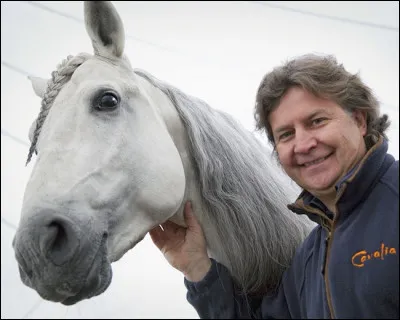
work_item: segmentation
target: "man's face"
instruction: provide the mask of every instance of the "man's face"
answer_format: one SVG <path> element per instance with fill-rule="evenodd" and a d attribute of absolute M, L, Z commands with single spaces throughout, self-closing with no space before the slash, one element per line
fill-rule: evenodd
<path fill-rule="evenodd" d="M 293 87 L 287 91 L 276 109 L 270 115 L 268 120 L 271 125 L 279 160 L 287 174 L 300 186 L 316 196 L 331 193 L 335 185 L 366 153 L 365 143 L 363 138 L 366 133 L 366 116 L 360 111 L 355 111 L 350 115 L 334 102 L 316 97 L 301 88 Z"/>

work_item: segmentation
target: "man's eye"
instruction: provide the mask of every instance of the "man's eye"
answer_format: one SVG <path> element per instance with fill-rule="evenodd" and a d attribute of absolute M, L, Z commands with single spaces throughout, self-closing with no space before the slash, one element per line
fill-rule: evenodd
<path fill-rule="evenodd" d="M 312 121 L 311 121 L 313 125 L 317 125 L 320 124 L 326 120 L 328 119 L 322 117 L 320 118 L 313 119 Z"/>
<path fill-rule="evenodd" d="M 285 139 L 291 136 L 289 135 L 292 135 L 292 132 L 289 131 L 287 132 L 282 133 L 279 137 L 279 140 Z"/>

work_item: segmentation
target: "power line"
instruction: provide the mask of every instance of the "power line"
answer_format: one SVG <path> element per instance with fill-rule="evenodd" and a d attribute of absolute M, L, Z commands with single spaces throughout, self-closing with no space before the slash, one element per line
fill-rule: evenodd
<path fill-rule="evenodd" d="M 393 31 L 399 31 L 399 28 L 387 25 L 379 24 L 370 22 L 335 16 L 299 9 L 293 8 L 286 6 L 269 2 L 259 1 L 244 1 L 252 4 L 264 5 L 263 6 L 290 12 L 300 13 L 301 14 L 314 16 L 319 18 L 337 21 L 347 23 L 364 26 L 375 28 L 388 30 Z M 51 13 L 59 15 L 77 22 L 84 23 L 84 21 L 72 15 L 51 8 L 36 2 L 32 1 L 20 1 L 26 3 Z M 154 43 L 143 39 L 128 35 L 127 37 L 146 44 L 153 46 L 159 47 L 160 49 L 169 51 L 177 53 L 178 52 L 183 53 L 172 48 Z"/>
<path fill-rule="evenodd" d="M 6 219 L 2 217 L 1 218 L 1 222 L 5 225 L 15 230 L 18 228 L 14 225 L 14 224 L 10 222 Z"/>
<path fill-rule="evenodd" d="M 377 24 L 345 18 L 316 13 L 309 11 L 301 10 L 288 7 L 276 4 L 268 3 L 261 1 L 244 1 L 248 3 L 262 5 L 264 6 L 302 14 L 310 15 L 322 18 L 343 22 L 361 25 L 371 27 L 389 30 L 394 31 L 398 31 L 399 29 L 395 27 Z M 198 61 L 208 64 L 212 63 L 216 68 L 221 68 L 221 64 L 215 64 L 211 57 L 205 58 L 204 55 L 200 57 L 180 50 L 163 45 L 137 37 L 126 34 L 126 38 L 142 43 L 149 46 L 154 47 L 160 50 L 184 56 L 189 57 Z M 52 14 L 58 15 L 71 20 L 79 23 L 84 24 L 84 20 L 76 17 L 70 14 L 57 10 L 36 2 L 32 1 L 21 1 L 21 2 L 32 6 L 38 9 L 46 11 Z"/>
<path fill-rule="evenodd" d="M 32 313 L 40 306 L 43 301 L 42 297 L 41 299 L 40 297 L 35 304 L 35 305 L 32 306 L 26 313 L 22 318 L 22 319 L 26 319 L 30 316 L 31 316 Z"/>
<path fill-rule="evenodd" d="M 183 56 L 192 60 L 196 63 L 201 63 L 211 65 L 213 65 L 213 68 L 226 70 L 230 70 L 232 66 L 223 66 L 220 61 L 217 65 L 211 57 L 205 55 L 197 56 L 191 53 L 181 51 L 181 50 L 167 46 L 143 39 L 138 37 L 132 36 L 126 33 L 125 36 L 128 40 L 132 40 L 157 49 L 163 51 Z M 67 13 L 51 8 L 39 3 L 32 1 L 21 1 L 22 3 L 30 5 L 38 9 L 49 12 L 50 14 L 54 14 L 79 23 L 84 24 L 84 20 L 76 17 Z"/>
<path fill-rule="evenodd" d="M 268 2 L 260 1 L 248 1 L 246 2 L 262 5 L 267 7 L 274 8 L 297 13 L 314 16 L 320 18 L 348 23 L 358 25 L 387 30 L 399 32 L 399 28 L 387 25 L 378 24 L 370 22 L 356 20 L 348 18 L 341 17 L 328 15 L 327 14 L 317 13 L 310 11 L 302 10 Z"/>
<path fill-rule="evenodd" d="M 31 76 L 33 75 L 24 70 L 18 67 L 7 62 L 2 60 L 1 63 L 4 66 L 22 75 L 26 77 Z"/>
<path fill-rule="evenodd" d="M 5 136 L 11 139 L 21 145 L 29 147 L 30 145 L 29 143 L 17 137 L 10 133 L 6 130 L 2 128 L 1 129 L 1 135 Z"/>
<path fill-rule="evenodd" d="M 39 3 L 32 1 L 20 1 L 23 3 L 28 4 L 39 9 L 46 11 L 52 14 L 58 15 L 63 17 L 74 21 L 79 23 L 84 24 L 84 20 L 76 17 L 67 13 L 51 8 Z M 132 36 L 128 34 L 125 34 L 125 37 L 132 40 L 145 44 L 149 46 L 155 47 L 160 50 L 167 51 L 176 54 L 184 55 L 185 56 L 190 56 L 189 54 L 173 48 L 163 45 L 158 44 L 138 37 Z M 196 57 L 197 60 L 200 57 Z"/>

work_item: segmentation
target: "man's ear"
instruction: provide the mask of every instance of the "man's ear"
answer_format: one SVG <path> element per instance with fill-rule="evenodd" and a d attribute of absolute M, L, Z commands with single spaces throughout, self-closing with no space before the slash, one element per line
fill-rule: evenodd
<path fill-rule="evenodd" d="M 28 79 L 31 81 L 32 87 L 34 91 L 37 96 L 43 99 L 44 94 L 47 88 L 48 79 L 44 79 L 39 77 L 29 76 L 28 75 Z"/>
<path fill-rule="evenodd" d="M 361 132 L 364 137 L 367 133 L 367 112 L 363 110 L 358 109 L 354 109 L 352 113 L 352 116 Z"/>

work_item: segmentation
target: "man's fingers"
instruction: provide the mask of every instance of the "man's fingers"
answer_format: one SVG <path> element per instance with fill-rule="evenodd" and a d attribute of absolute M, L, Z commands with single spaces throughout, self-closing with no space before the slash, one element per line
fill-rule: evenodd
<path fill-rule="evenodd" d="M 186 228 L 183 227 L 171 221 L 167 220 L 167 221 L 149 231 L 149 233 L 154 244 L 161 250 L 170 239 L 175 239 L 178 235 L 183 237 L 186 232 Z M 201 231 L 201 227 L 198 221 L 194 215 L 192 210 L 191 203 L 189 201 L 185 203 L 184 212 L 184 217 L 187 227 L 194 231 Z"/>
<path fill-rule="evenodd" d="M 184 218 L 188 228 L 190 228 L 196 230 L 200 228 L 199 222 L 198 221 L 194 215 L 192 210 L 192 206 L 190 201 L 189 201 L 185 203 L 184 212 Z"/>
<path fill-rule="evenodd" d="M 164 232 L 161 228 L 160 226 L 157 226 L 155 227 L 149 231 L 150 236 L 154 244 L 161 250 L 163 247 L 166 241 L 166 236 Z"/>
<path fill-rule="evenodd" d="M 175 234 L 178 230 L 182 229 L 182 227 L 175 223 L 171 221 L 168 220 L 161 224 L 161 226 L 166 233 L 169 234 Z"/>

